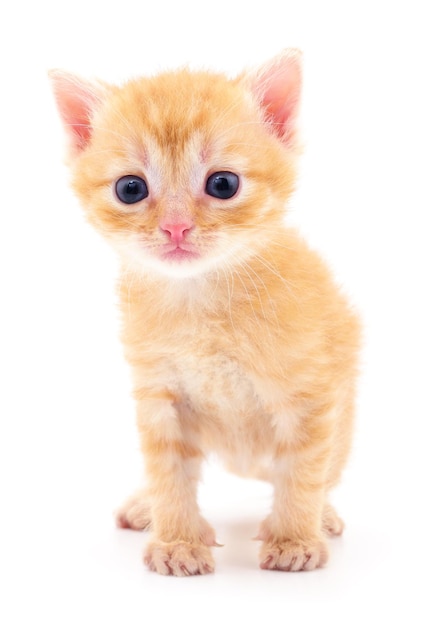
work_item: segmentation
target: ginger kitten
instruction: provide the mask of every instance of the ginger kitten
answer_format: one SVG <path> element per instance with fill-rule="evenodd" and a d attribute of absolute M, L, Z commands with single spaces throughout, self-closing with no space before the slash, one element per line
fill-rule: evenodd
<path fill-rule="evenodd" d="M 213 572 L 214 562 L 210 547 L 217 545 L 214 531 L 201 515 L 195 498 L 203 459 L 214 451 L 234 473 L 270 480 L 274 489 L 273 511 L 260 525 L 260 567 L 287 571 L 310 570 L 324 565 L 328 556 L 326 536 L 342 533 L 343 524 L 327 500 L 329 491 L 338 481 L 350 448 L 359 333 L 359 323 L 319 257 L 284 223 L 285 207 L 294 186 L 297 151 L 295 130 L 301 83 L 301 61 L 299 52 L 289 49 L 259 69 L 232 79 L 217 74 L 181 70 L 130 81 L 121 87 L 89 82 L 57 70 L 51 73 L 58 108 L 69 138 L 73 186 L 90 221 L 119 251 L 122 269 L 120 288 L 125 352 L 133 373 L 138 425 L 148 484 L 125 503 L 116 520 L 121 527 L 152 530 L 144 561 L 153 571 L 180 576 Z"/>

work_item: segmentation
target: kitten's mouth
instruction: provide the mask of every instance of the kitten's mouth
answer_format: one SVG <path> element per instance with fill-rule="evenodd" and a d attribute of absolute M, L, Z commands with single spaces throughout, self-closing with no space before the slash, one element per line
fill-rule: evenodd
<path fill-rule="evenodd" d="M 196 259 L 200 257 L 200 254 L 196 252 L 192 246 L 188 244 L 177 245 L 167 244 L 162 247 L 161 257 L 163 260 L 177 262 L 187 261 L 191 261 Z"/>

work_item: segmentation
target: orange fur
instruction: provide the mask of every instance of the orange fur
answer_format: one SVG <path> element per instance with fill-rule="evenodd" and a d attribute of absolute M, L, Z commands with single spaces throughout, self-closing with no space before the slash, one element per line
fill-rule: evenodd
<path fill-rule="evenodd" d="M 53 72 L 54 89 L 70 138 L 73 185 L 90 221 L 119 250 L 122 267 L 120 297 L 124 322 L 123 341 L 133 373 L 139 428 L 149 484 L 129 500 L 118 513 L 118 525 L 134 528 L 153 528 L 145 559 L 148 567 L 163 574 L 186 575 L 213 571 L 214 563 L 209 547 L 216 544 L 215 533 L 200 515 L 195 496 L 203 457 L 214 450 L 232 471 L 269 480 L 274 486 L 273 511 L 260 527 L 262 569 L 307 570 L 324 565 L 328 556 L 325 534 L 339 534 L 344 526 L 327 501 L 328 491 L 338 481 L 348 453 L 351 437 L 359 330 L 357 320 L 320 258 L 284 223 L 285 206 L 294 186 L 297 149 L 294 129 L 300 88 L 300 54 L 288 51 L 257 71 L 232 80 L 216 74 L 183 70 L 132 81 L 120 87 L 88 83 L 60 72 Z M 149 188 L 148 196 L 135 204 L 122 204 L 113 192 L 116 180 L 127 174 L 141 177 Z M 238 191 L 228 200 L 205 194 L 206 178 L 218 171 L 236 173 L 241 181 Z"/>

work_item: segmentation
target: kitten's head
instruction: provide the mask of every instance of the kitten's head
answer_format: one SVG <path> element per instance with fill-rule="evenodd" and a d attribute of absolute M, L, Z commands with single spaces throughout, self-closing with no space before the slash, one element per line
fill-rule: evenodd
<path fill-rule="evenodd" d="M 283 219 L 285 203 L 293 188 L 295 155 L 295 126 L 301 82 L 300 53 L 289 50 L 261 68 L 232 80 L 217 74 L 183 70 L 131 81 L 120 87 L 88 82 L 57 70 L 51 73 L 58 106 L 70 140 L 70 163 L 73 175 L 73 186 L 85 209 L 89 219 L 119 250 L 125 261 L 144 273 L 150 271 L 177 277 L 190 276 L 243 262 L 261 249 L 276 231 Z"/>

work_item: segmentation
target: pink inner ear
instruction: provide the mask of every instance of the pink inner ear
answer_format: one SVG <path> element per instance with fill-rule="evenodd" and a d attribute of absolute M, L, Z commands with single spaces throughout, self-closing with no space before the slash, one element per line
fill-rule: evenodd
<path fill-rule="evenodd" d="M 72 148 L 79 151 L 85 148 L 89 141 L 92 133 L 91 120 L 93 114 L 97 106 L 100 102 L 100 95 L 97 87 L 83 81 L 75 76 L 61 72 L 54 71 L 50 73 L 53 84 L 54 91 L 60 115 L 67 132 L 72 141 Z"/>
<path fill-rule="evenodd" d="M 265 111 L 268 122 L 272 124 L 275 132 L 283 141 L 288 143 L 292 138 L 294 131 L 295 120 L 297 116 L 301 87 L 301 74 L 300 53 L 296 51 L 287 51 L 284 55 L 280 56 L 264 67 L 258 77 L 256 87 L 261 99 L 261 103 Z"/>
<path fill-rule="evenodd" d="M 68 97 L 65 93 L 62 98 L 58 103 L 59 110 L 64 123 L 66 124 L 68 131 L 72 133 L 72 138 L 75 143 L 77 148 L 84 148 L 87 144 L 90 138 L 92 130 L 90 124 L 90 111 L 85 107 L 83 102 L 78 101 L 72 97 Z"/>

